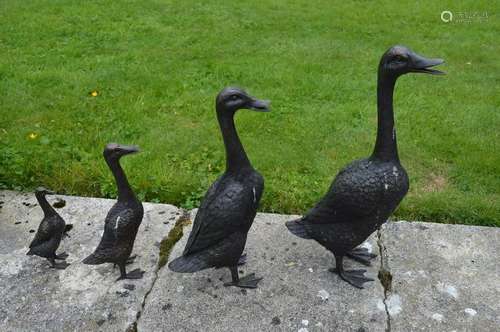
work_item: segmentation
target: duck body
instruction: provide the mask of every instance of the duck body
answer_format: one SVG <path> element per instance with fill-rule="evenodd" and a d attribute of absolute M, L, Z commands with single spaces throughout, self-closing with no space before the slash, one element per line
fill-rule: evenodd
<path fill-rule="evenodd" d="M 225 88 L 218 95 L 216 99 L 216 110 L 226 152 L 226 172 L 215 181 L 207 191 L 196 216 L 191 232 L 182 255 L 170 262 L 168 266 L 172 271 L 182 273 L 190 273 L 209 268 L 216 268 L 227 267 L 231 270 L 232 281 L 224 284 L 226 286 L 233 286 L 245 288 L 256 288 L 258 283 L 263 278 L 255 278 L 253 273 L 241 278 L 238 274 L 237 265 L 243 264 L 244 258 L 243 252 L 247 238 L 247 234 L 251 227 L 264 189 L 264 179 L 252 166 L 238 137 L 233 118 L 236 111 L 240 109 L 249 109 L 257 111 L 268 111 L 268 102 L 255 99 L 239 88 Z"/>
<path fill-rule="evenodd" d="M 91 256 L 92 258 L 87 259 L 85 263 L 90 264 L 90 260 L 94 264 L 111 263 L 118 264 L 125 263 L 128 259 L 133 251 L 133 247 L 137 233 L 143 218 L 143 207 L 141 202 L 136 199 L 127 201 L 117 201 L 109 211 L 105 219 L 104 232 L 99 244 Z"/>
<path fill-rule="evenodd" d="M 192 230 L 182 256 L 170 264 L 171 269 L 178 272 L 194 272 L 204 269 L 236 266 L 244 250 L 248 233 L 254 220 L 264 187 L 264 181 L 261 175 L 253 169 L 243 169 L 236 173 L 225 173 L 213 183 L 207 192 L 196 215 Z"/>
<path fill-rule="evenodd" d="M 407 173 L 399 163 L 388 161 L 381 161 L 374 158 L 367 158 L 353 162 L 340 171 L 334 180 L 326 195 L 303 218 L 286 224 L 292 232 L 298 228 L 294 234 L 304 238 L 310 238 L 315 240 L 327 249 L 337 255 L 345 255 L 362 243 L 377 229 L 385 222 L 399 204 L 408 191 L 409 183 Z"/>
<path fill-rule="evenodd" d="M 58 255 L 56 252 L 66 232 L 71 226 L 66 224 L 64 220 L 50 205 L 47 201 L 45 195 L 51 192 L 43 188 L 38 188 L 35 195 L 40 205 L 44 212 L 44 217 L 41 222 L 34 238 L 29 246 L 29 250 L 26 255 L 34 255 L 45 258 L 47 259 L 53 268 L 64 269 L 69 265 L 64 262 L 59 264 L 55 262 L 56 259 L 63 260 L 69 256 L 64 253 Z"/>
<path fill-rule="evenodd" d="M 103 156 L 115 178 L 118 189 L 118 197 L 117 201 L 109 211 L 105 219 L 104 231 L 99 244 L 93 253 L 83 260 L 83 264 L 96 265 L 106 263 L 113 263 L 119 267 L 120 271 L 120 279 L 138 279 L 142 278 L 144 271 L 136 269 L 126 274 L 126 265 L 132 263 L 133 257 L 130 256 L 132 252 L 137 233 L 142 221 L 144 212 L 142 204 L 137 198 L 128 182 L 125 174 L 119 163 L 119 159 L 123 156 L 128 154 L 135 153 L 139 151 L 137 147 L 110 143 L 104 149 Z"/>

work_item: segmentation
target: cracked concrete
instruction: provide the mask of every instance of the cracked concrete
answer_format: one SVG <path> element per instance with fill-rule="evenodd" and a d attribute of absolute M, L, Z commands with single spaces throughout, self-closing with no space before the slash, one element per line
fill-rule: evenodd
<path fill-rule="evenodd" d="M 500 251 L 500 229 L 493 228 L 411 222 L 391 222 L 386 224 L 364 244 L 380 255 L 368 269 L 367 276 L 378 277 L 363 290 L 355 289 L 326 270 L 334 264 L 333 256 L 313 241 L 296 238 L 287 231 L 284 222 L 296 216 L 258 214 L 247 243 L 248 263 L 240 269 L 245 273 L 254 272 L 264 277 L 257 290 L 243 290 L 221 285 L 231 277 L 227 269 L 203 271 L 195 274 L 175 274 L 166 267 L 158 269 L 159 249 L 162 240 L 169 233 L 169 241 L 175 242 L 178 229 L 172 227 L 184 212 L 171 205 L 145 203 L 145 215 L 133 252 L 139 255 L 132 269 L 138 266 L 147 271 L 143 280 L 114 282 L 119 273 L 111 265 L 89 266 L 80 263 L 93 249 L 99 240 L 105 215 L 114 200 L 58 196 L 50 198 L 62 197 L 67 202 L 65 207 L 58 210 L 66 221 L 75 225 L 70 238 L 62 242 L 61 249 L 68 252 L 70 265 L 65 271 L 51 270 L 43 259 L 26 256 L 27 246 L 34 235 L 42 214 L 33 196 L 0 190 L 0 201 L 4 202 L 0 211 L 0 279 L 2 283 L 0 290 L 0 331 L 48 330 L 77 331 L 204 331 L 414 331 L 418 330 L 461 331 L 494 331 L 500 326 L 500 290 L 498 258 Z M 192 225 L 187 225 L 182 237 L 172 250 L 170 260 L 181 253 Z M 347 267 L 360 265 L 346 259 Z"/>
<path fill-rule="evenodd" d="M 66 202 L 65 207 L 57 210 L 66 221 L 74 225 L 69 238 L 63 241 L 59 251 L 66 251 L 69 255 L 67 262 L 71 264 L 66 270 L 49 269 L 47 261 L 35 256 L 26 256 L 27 248 L 34 235 L 30 230 L 36 230 L 43 215 L 33 195 L 2 191 L 0 195 L 0 201 L 6 202 L 0 210 L 0 278 L 2 286 L 0 290 L 0 331 L 87 331 L 92 330 L 125 331 L 133 326 L 142 309 L 141 305 L 145 295 L 153 287 L 159 252 L 158 247 L 160 242 L 173 226 L 181 211 L 172 205 L 144 203 L 145 215 L 134 246 L 134 252 L 137 256 L 135 262 L 126 268 L 131 269 L 138 267 L 146 271 L 142 280 L 126 280 L 115 282 L 120 273 L 110 264 L 91 266 L 82 264 L 81 260 L 93 251 L 102 234 L 105 216 L 110 207 L 114 204 L 114 200 L 61 196 L 57 195 L 49 197 L 49 202 L 54 202 L 56 197 L 62 197 Z"/>

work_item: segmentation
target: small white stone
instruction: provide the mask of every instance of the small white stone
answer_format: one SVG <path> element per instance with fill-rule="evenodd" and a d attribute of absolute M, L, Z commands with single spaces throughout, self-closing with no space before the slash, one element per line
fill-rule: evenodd
<path fill-rule="evenodd" d="M 434 313 L 432 316 L 432 320 L 433 319 L 439 322 L 442 322 L 444 318 L 444 316 L 438 313 Z"/>
<path fill-rule="evenodd" d="M 314 272 L 312 268 L 307 269 L 310 271 L 308 272 L 312 272 L 310 273 Z"/>
<path fill-rule="evenodd" d="M 309 321 L 307 320 L 303 320 L 301 321 L 302 325 L 307 326 L 309 325 Z"/>
<path fill-rule="evenodd" d="M 477 311 L 471 308 L 467 308 L 463 311 L 467 314 L 473 317 L 474 316 L 477 314 Z"/>
<path fill-rule="evenodd" d="M 297 331 L 300 332 L 309 332 L 307 328 L 301 328 Z"/>
<path fill-rule="evenodd" d="M 437 285 L 437 288 L 439 292 L 445 293 L 449 295 L 455 299 L 457 299 L 459 294 L 458 293 L 457 289 L 452 285 L 448 284 L 445 284 L 441 282 L 440 281 Z"/>
<path fill-rule="evenodd" d="M 329 296 L 329 293 L 325 290 L 323 289 L 318 292 L 318 296 L 324 301 L 328 300 Z"/>

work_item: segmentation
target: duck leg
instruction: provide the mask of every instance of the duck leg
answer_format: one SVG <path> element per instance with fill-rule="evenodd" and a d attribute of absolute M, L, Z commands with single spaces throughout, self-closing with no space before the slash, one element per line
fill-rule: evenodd
<path fill-rule="evenodd" d="M 237 266 L 233 266 L 229 268 L 231 272 L 232 280 L 231 282 L 225 283 L 224 282 L 224 286 L 234 286 L 242 288 L 257 288 L 257 286 L 258 282 L 263 279 L 261 278 L 256 278 L 254 273 L 252 273 L 241 278 L 239 277 L 238 273 Z"/>
<path fill-rule="evenodd" d="M 128 265 L 132 264 L 137 256 L 138 255 L 134 255 L 130 256 L 126 261 L 125 264 Z M 115 266 L 118 264 L 114 263 L 113 265 L 113 269 L 117 267 Z"/>
<path fill-rule="evenodd" d="M 70 265 L 64 261 L 65 262 L 57 263 L 55 262 L 55 258 L 47 258 L 50 264 L 50 267 L 56 269 L 62 269 L 60 270 L 66 269 L 66 267 Z"/>
<path fill-rule="evenodd" d="M 61 252 L 63 253 L 57 254 L 55 255 L 55 259 L 61 260 L 65 260 L 69 255 L 65 252 Z"/>
<path fill-rule="evenodd" d="M 115 281 L 118 281 L 124 279 L 140 279 L 142 278 L 145 271 L 142 270 L 137 268 L 127 273 L 126 272 L 125 265 L 126 267 L 126 262 L 122 263 L 118 263 L 118 265 L 120 269 L 120 277 Z"/>
<path fill-rule="evenodd" d="M 330 272 L 336 273 L 345 281 L 357 288 L 363 289 L 364 283 L 371 281 L 373 281 L 373 279 L 365 277 L 364 274 L 367 271 L 363 269 L 357 270 L 344 270 L 343 265 L 343 260 L 344 256 L 336 255 L 335 254 L 336 266 L 337 267 L 329 269 Z"/>
<path fill-rule="evenodd" d="M 371 260 L 377 257 L 377 255 L 369 252 L 367 248 L 361 247 L 357 247 L 350 251 L 350 252 L 346 253 L 346 256 L 354 260 L 367 266 L 371 266 Z"/>

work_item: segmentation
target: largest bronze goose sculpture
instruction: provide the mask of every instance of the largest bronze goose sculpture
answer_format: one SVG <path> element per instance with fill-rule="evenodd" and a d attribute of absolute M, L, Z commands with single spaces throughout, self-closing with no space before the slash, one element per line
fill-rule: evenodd
<path fill-rule="evenodd" d="M 145 271 L 138 269 L 126 273 L 126 264 L 131 262 L 130 257 L 132 252 L 135 239 L 143 217 L 143 208 L 142 203 L 138 200 L 128 182 L 125 173 L 120 165 L 119 161 L 122 156 L 138 152 L 138 147 L 111 143 L 105 146 L 103 154 L 104 158 L 113 174 L 118 188 L 118 197 L 117 201 L 109 211 L 105 220 L 104 231 L 100 243 L 93 253 L 83 260 L 83 264 L 96 265 L 106 263 L 113 263 L 119 266 L 120 272 L 120 276 L 117 280 L 126 279 L 141 279 Z"/>
<path fill-rule="evenodd" d="M 239 277 L 237 268 L 246 243 L 247 234 L 253 222 L 264 187 L 264 179 L 252 166 L 243 148 L 236 131 L 234 121 L 234 114 L 240 109 L 247 109 L 257 111 L 268 111 L 268 102 L 255 99 L 239 88 L 226 88 L 219 93 L 216 99 L 216 112 L 226 150 L 226 172 L 216 180 L 207 191 L 196 216 L 193 227 L 182 255 L 170 262 L 169 267 L 173 272 L 190 273 L 213 267 L 217 268 L 226 267 L 231 271 L 232 281 L 224 284 L 226 286 L 235 286 L 245 288 L 256 288 L 261 278 L 255 278 L 254 274 L 250 274 L 244 277 Z"/>
<path fill-rule="evenodd" d="M 375 257 L 357 246 L 364 242 L 372 233 L 384 223 L 397 207 L 409 189 L 408 175 L 401 164 L 398 155 L 393 110 L 393 92 L 397 78 L 407 73 L 443 74 L 441 72 L 429 68 L 443 63 L 442 59 L 427 59 L 402 46 L 393 46 L 382 56 L 378 69 L 378 86 L 377 95 L 378 117 L 378 128 L 374 151 L 370 157 L 352 162 L 339 172 L 325 196 L 304 217 L 285 223 L 291 233 L 302 238 L 315 240 L 334 254 L 337 267 L 329 271 L 339 273 L 341 278 L 357 288 L 363 288 L 363 283 L 374 280 L 364 276 L 365 270 L 343 270 L 343 257 L 348 256 L 369 266 L 369 259 Z"/>

